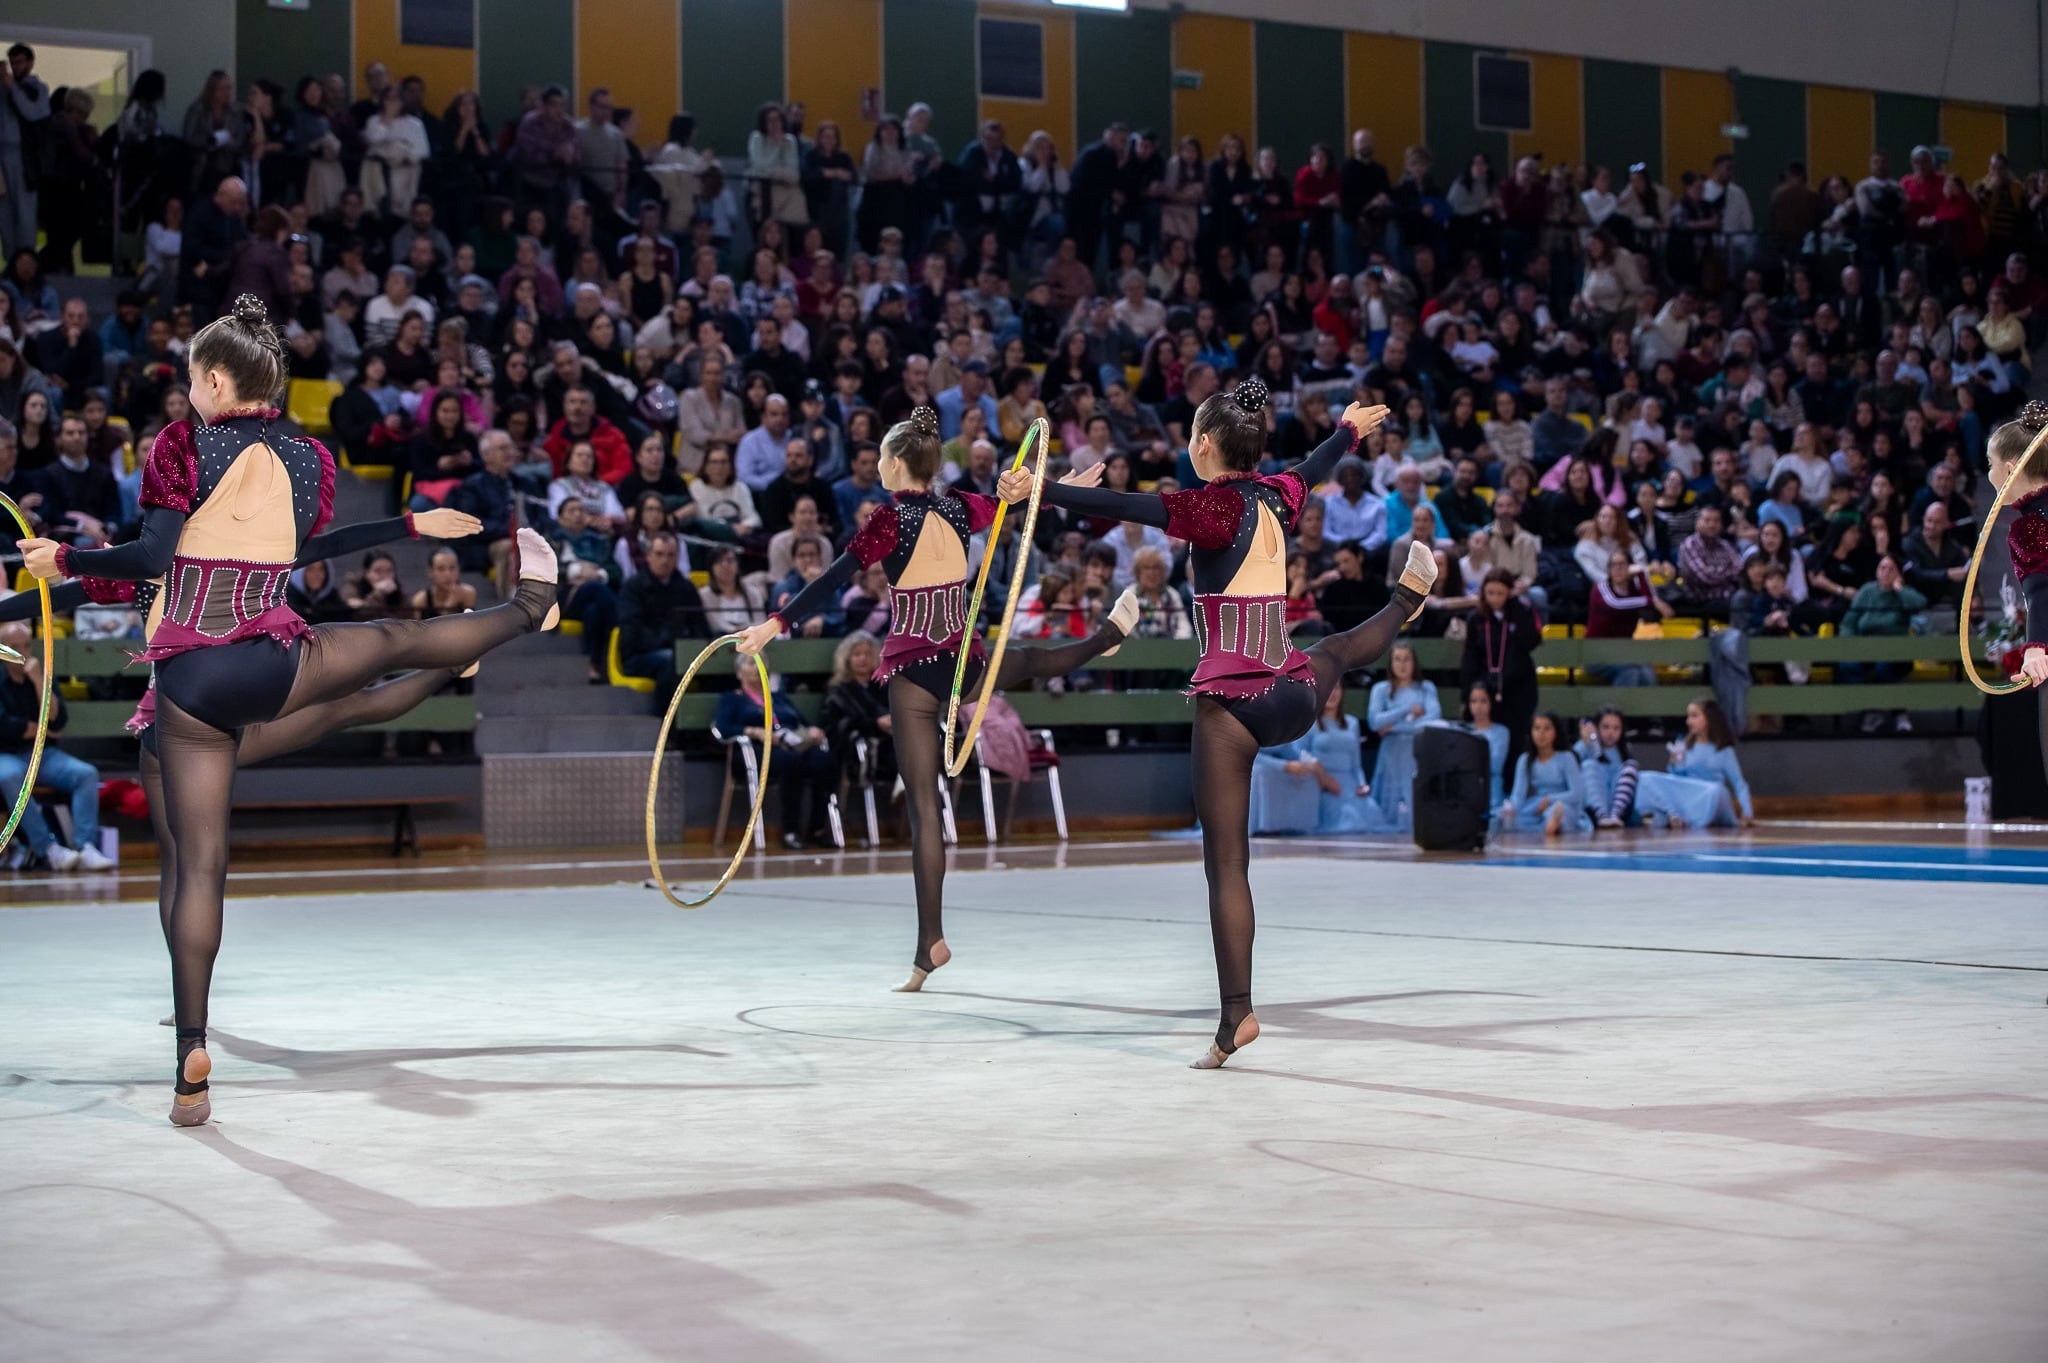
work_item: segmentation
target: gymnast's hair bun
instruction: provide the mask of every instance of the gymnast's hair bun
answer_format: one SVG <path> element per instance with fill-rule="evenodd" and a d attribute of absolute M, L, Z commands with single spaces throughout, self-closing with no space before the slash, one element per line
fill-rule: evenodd
<path fill-rule="evenodd" d="M 2039 432 L 2048 427 L 2048 401 L 2032 400 L 2025 404 L 2016 418 L 2019 424 L 2031 432 Z"/>
<path fill-rule="evenodd" d="M 935 410 L 928 406 L 919 406 L 912 409 L 907 419 L 909 425 L 917 432 L 922 435 L 936 438 L 940 432 L 939 416 Z M 2044 411 L 2048 411 L 2048 407 L 2044 407 Z"/>
<path fill-rule="evenodd" d="M 236 320 L 259 326 L 268 324 L 267 307 L 261 299 L 251 293 L 244 293 L 237 296 L 231 306 L 230 313 Z"/>
<path fill-rule="evenodd" d="M 1243 380 L 1234 390 L 1231 396 L 1236 405 L 1246 413 L 1256 415 L 1262 410 L 1269 397 L 1269 391 L 1266 385 L 1257 378 Z"/>

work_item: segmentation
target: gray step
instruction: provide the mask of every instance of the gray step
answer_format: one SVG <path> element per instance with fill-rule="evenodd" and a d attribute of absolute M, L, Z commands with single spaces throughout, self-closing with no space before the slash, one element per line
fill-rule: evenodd
<path fill-rule="evenodd" d="M 579 685 L 573 689 L 546 687 L 535 687 L 486 693 L 479 689 L 477 703 L 480 718 L 539 716 L 648 716 L 651 711 L 651 697 L 620 687 Z"/>
<path fill-rule="evenodd" d="M 588 684 L 588 665 L 583 657 L 573 651 L 565 655 L 518 653 L 509 645 L 488 654 L 476 679 L 476 689 L 480 696 L 537 689 L 596 690 Z"/>
<path fill-rule="evenodd" d="M 659 729 L 659 716 L 649 715 L 631 716 L 580 716 L 480 718 L 475 735 L 478 754 L 558 753 L 571 752 L 645 752 L 651 755 Z"/>

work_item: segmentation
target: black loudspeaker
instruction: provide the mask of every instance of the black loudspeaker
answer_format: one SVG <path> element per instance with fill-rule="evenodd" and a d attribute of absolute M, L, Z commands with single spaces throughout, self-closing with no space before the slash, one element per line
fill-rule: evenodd
<path fill-rule="evenodd" d="M 1416 773 L 1412 792 L 1413 834 L 1417 846 L 1426 851 L 1483 851 L 1486 838 L 1490 790 L 1489 745 L 1478 735 L 1460 727 L 1439 726 L 1422 729 L 1415 742 Z"/>

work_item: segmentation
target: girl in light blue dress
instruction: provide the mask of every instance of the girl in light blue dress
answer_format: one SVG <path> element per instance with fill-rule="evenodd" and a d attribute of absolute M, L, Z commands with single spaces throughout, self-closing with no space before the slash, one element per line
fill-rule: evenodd
<path fill-rule="evenodd" d="M 1546 837 L 1556 838 L 1566 832 L 1583 832 L 1589 830 L 1584 783 L 1577 756 L 1557 746 L 1561 725 L 1555 714 L 1538 713 L 1531 725 L 1531 751 L 1523 753 L 1517 761 L 1513 786 L 1499 816 L 1502 829 L 1542 827 Z"/>
<path fill-rule="evenodd" d="M 1300 741 L 1306 751 L 1319 764 L 1322 776 L 1315 832 L 1322 834 L 1395 831 L 1394 825 L 1378 805 L 1363 772 L 1361 749 L 1362 735 L 1359 719 L 1343 712 L 1343 687 L 1335 685 L 1314 728 Z"/>
<path fill-rule="evenodd" d="M 1665 773 L 1644 772 L 1640 776 L 1636 802 L 1646 821 L 1678 828 L 1750 826 L 1753 822 L 1752 797 L 1735 752 L 1735 740 L 1717 701 L 1705 697 L 1688 705 L 1685 739 L 1672 745 L 1670 763 Z"/>
<path fill-rule="evenodd" d="M 1597 829 L 1618 829 L 1640 821 L 1635 809 L 1640 770 L 1628 751 L 1624 719 L 1617 707 L 1603 707 L 1594 719 L 1581 721 L 1581 738 L 1572 750 L 1579 759 L 1586 790 L 1587 811 Z"/>
<path fill-rule="evenodd" d="M 1493 698 L 1484 681 L 1474 683 L 1467 695 L 1465 714 L 1467 726 L 1487 743 L 1489 751 L 1489 766 L 1490 790 L 1488 808 L 1489 820 L 1498 813 L 1503 799 L 1506 762 L 1512 741 L 1506 727 L 1492 721 Z"/>
<path fill-rule="evenodd" d="M 1261 749 L 1253 761 L 1249 810 L 1249 832 L 1254 835 L 1304 835 L 1316 832 L 1322 792 L 1317 766 L 1309 750 L 1308 736 L 1294 740 Z"/>
<path fill-rule="evenodd" d="M 1405 832 L 1412 828 L 1411 801 L 1415 772 L 1414 737 L 1425 725 L 1442 719 L 1436 686 L 1421 677 L 1413 646 L 1400 642 L 1390 652 L 1388 678 L 1374 684 L 1369 693 L 1367 723 L 1381 739 L 1371 784 L 1374 798 L 1392 829 Z"/>

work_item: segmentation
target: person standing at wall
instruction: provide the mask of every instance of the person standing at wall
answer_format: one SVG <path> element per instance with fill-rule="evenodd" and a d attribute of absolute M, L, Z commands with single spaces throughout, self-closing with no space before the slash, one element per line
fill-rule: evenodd
<path fill-rule="evenodd" d="M 36 53 L 25 43 L 16 43 L 8 49 L 5 66 L 0 68 L 0 246 L 9 260 L 20 250 L 35 248 L 37 232 L 37 189 L 34 172 L 38 161 L 41 135 L 52 114 L 49 87 L 33 73 Z"/>

